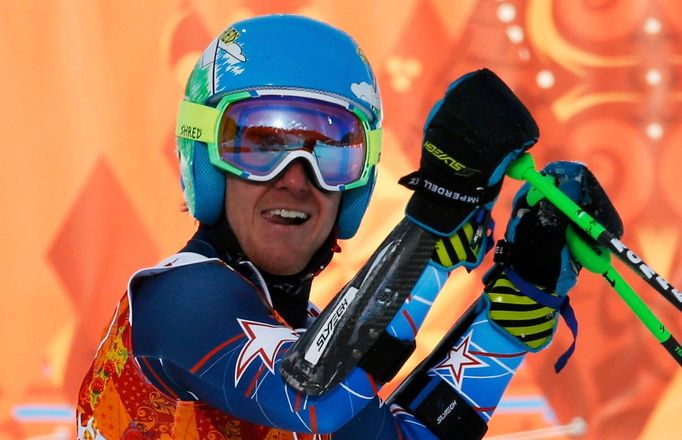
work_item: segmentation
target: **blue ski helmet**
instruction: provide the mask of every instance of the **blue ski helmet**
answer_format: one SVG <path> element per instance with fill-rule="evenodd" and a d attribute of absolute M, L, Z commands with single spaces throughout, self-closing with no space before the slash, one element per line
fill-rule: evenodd
<path fill-rule="evenodd" d="M 296 15 L 269 15 L 237 22 L 222 32 L 206 49 L 192 71 L 187 83 L 183 105 L 188 102 L 201 105 L 196 107 L 216 107 L 223 96 L 237 94 L 242 99 L 250 93 L 255 96 L 262 90 L 281 91 L 286 94 L 343 101 L 354 113 L 362 115 L 374 141 L 374 159 L 370 168 L 365 170 L 369 175 L 364 184 L 343 191 L 337 222 L 339 239 L 348 239 L 355 235 L 369 202 L 376 179 L 376 163 L 379 157 L 382 112 L 380 97 L 374 74 L 365 56 L 354 40 L 347 34 L 322 22 Z M 198 134 L 192 120 L 194 113 L 181 109 L 183 124 L 178 123 L 176 142 L 180 163 L 183 192 L 190 213 L 203 224 L 214 224 L 219 220 L 224 210 L 225 172 L 212 164 L 207 143 Z"/>

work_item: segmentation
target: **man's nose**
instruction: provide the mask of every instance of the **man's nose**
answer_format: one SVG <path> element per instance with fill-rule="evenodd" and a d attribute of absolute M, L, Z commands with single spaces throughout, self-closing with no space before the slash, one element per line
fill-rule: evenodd
<path fill-rule="evenodd" d="M 296 160 L 287 166 L 277 179 L 276 184 L 276 188 L 288 189 L 294 193 L 302 193 L 309 192 L 313 184 L 310 180 L 306 166 L 303 160 Z"/>

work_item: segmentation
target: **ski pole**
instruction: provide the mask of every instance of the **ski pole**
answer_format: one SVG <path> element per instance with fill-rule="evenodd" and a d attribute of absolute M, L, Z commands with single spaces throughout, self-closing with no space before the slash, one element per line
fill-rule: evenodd
<path fill-rule="evenodd" d="M 646 305 L 631 287 L 613 267 L 610 260 L 610 252 L 602 246 L 592 246 L 579 236 L 572 227 L 568 227 L 566 234 L 567 244 L 570 252 L 583 267 L 592 272 L 602 275 L 659 342 L 671 355 L 678 364 L 682 367 L 682 348 L 679 343 Z"/>
<path fill-rule="evenodd" d="M 612 251 L 636 273 L 670 302 L 676 306 L 678 310 L 682 310 L 682 294 L 661 276 L 657 273 L 613 234 L 607 230 L 592 217 L 575 203 L 544 176 L 536 170 L 533 158 L 529 153 L 524 153 L 510 164 L 506 172 L 512 178 L 526 181 L 536 189 L 571 220 L 600 244 Z"/>

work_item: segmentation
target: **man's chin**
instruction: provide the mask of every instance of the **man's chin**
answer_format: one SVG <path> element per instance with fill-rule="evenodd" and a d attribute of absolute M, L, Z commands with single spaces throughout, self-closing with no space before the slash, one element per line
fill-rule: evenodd
<path fill-rule="evenodd" d="M 251 260 L 257 268 L 270 274 L 280 276 L 287 276 L 296 274 L 302 271 L 306 266 L 309 260 L 301 258 L 301 253 L 294 250 L 290 252 L 273 252 L 267 253 L 260 258 L 252 258 Z"/>

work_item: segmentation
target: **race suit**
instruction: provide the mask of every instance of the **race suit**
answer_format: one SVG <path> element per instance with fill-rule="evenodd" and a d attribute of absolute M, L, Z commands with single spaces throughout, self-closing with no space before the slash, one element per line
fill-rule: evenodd
<path fill-rule="evenodd" d="M 134 274 L 97 351 L 96 358 L 80 389 L 77 415 L 79 439 L 157 439 L 359 439 L 417 439 L 436 438 L 418 420 L 397 405 L 390 408 L 377 397 L 380 386 L 358 366 L 335 388 L 319 397 L 305 396 L 285 383 L 279 373 L 278 365 L 283 355 L 319 312 L 305 300 L 308 307 L 284 307 L 288 320 L 275 310 L 268 289 L 257 269 L 248 261 L 229 264 L 209 248 L 199 232 L 182 251 L 153 268 L 141 270 Z M 394 334 L 408 332 L 413 339 L 428 309 L 423 303 L 415 301 L 395 319 L 391 327 Z M 437 287 L 429 289 L 435 295 L 447 276 L 446 272 L 426 268 L 423 282 L 434 281 Z M 293 298 L 293 303 L 300 303 L 301 298 Z"/>

